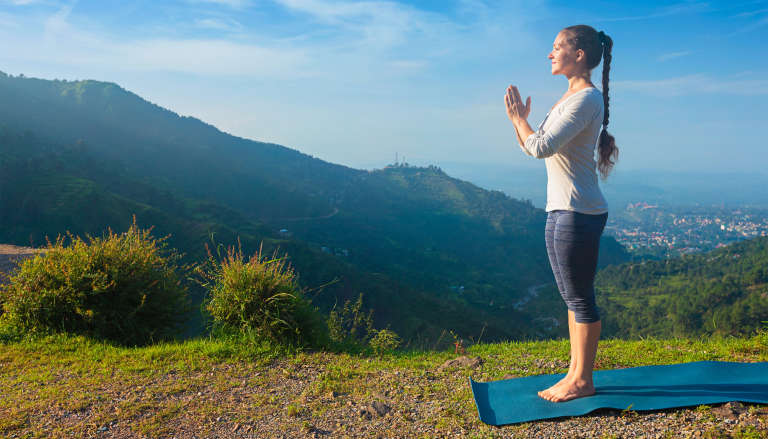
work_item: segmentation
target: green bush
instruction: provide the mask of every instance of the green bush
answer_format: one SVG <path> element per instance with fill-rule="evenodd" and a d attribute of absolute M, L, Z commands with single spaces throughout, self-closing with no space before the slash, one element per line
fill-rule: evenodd
<path fill-rule="evenodd" d="M 341 310 L 337 311 L 335 306 L 330 312 L 326 322 L 329 330 L 329 335 L 336 349 L 354 353 L 358 353 L 372 349 L 376 355 L 396 349 L 400 344 L 399 336 L 395 332 L 388 329 L 376 330 L 373 325 L 373 310 L 369 309 L 367 313 L 363 311 L 363 296 L 361 292 L 354 304 L 350 300 L 346 300 Z"/>
<path fill-rule="evenodd" d="M 370 340 L 369 344 L 376 354 L 381 354 L 396 349 L 400 344 L 399 336 L 394 332 L 388 329 L 383 329 L 376 332 L 376 333 Z"/>
<path fill-rule="evenodd" d="M 367 314 L 362 310 L 363 295 L 361 292 L 354 304 L 347 300 L 341 310 L 337 311 L 335 306 L 330 312 L 327 320 L 327 324 L 331 340 L 340 346 L 348 348 L 361 348 L 367 345 L 369 341 L 375 332 L 373 325 L 373 312 L 372 308 Z"/>
<path fill-rule="evenodd" d="M 327 329 L 320 313 L 303 294 L 299 287 L 294 269 L 287 262 L 287 256 L 277 258 L 277 251 L 269 261 L 263 258 L 261 248 L 246 261 L 238 238 L 238 250 L 230 245 L 225 256 L 214 257 L 206 245 L 208 260 L 197 268 L 199 282 L 209 291 L 203 303 L 203 309 L 210 315 L 212 330 L 223 332 L 237 332 L 271 340 L 282 345 L 298 347 L 324 347 L 328 341 Z"/>
<path fill-rule="evenodd" d="M 40 332 L 70 332 L 130 345 L 139 345 L 172 337 L 180 330 L 188 307 L 187 290 L 177 274 L 179 255 L 173 250 L 166 249 L 165 238 L 153 239 L 149 230 L 138 229 L 135 217 L 128 231 L 119 235 L 110 230 L 100 238 L 87 235 L 88 242 L 67 232 L 70 242 L 65 246 L 65 238 L 59 234 L 54 244 L 48 241 L 47 252 L 23 261 L 11 276 L 9 283 L 0 287 L 0 299 L 4 313 L 0 317 L 1 325 L 21 333 Z"/>

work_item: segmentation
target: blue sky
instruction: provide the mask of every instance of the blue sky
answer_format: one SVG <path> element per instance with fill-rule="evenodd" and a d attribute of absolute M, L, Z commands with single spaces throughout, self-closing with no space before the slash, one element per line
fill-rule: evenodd
<path fill-rule="evenodd" d="M 282 144 L 328 161 L 359 168 L 379 168 L 394 161 L 395 154 L 414 165 L 455 163 L 537 168 L 545 164 L 522 153 L 505 113 L 503 94 L 508 84 L 516 84 L 524 96 L 532 96 L 531 125 L 535 127 L 568 87 L 564 76 L 551 76 L 548 55 L 557 32 L 567 25 L 584 23 L 606 32 L 615 40 L 611 76 L 611 131 L 621 149 L 619 169 L 687 170 L 763 172 L 768 159 L 768 144 L 764 130 L 768 117 L 768 1 L 679 2 L 452 1 L 240 0 L 112 1 L 0 0 L 0 71 L 50 79 L 94 79 L 115 82 L 149 100 L 183 115 L 195 116 L 237 136 Z M 593 70 L 593 82 L 600 87 L 602 65 Z"/>

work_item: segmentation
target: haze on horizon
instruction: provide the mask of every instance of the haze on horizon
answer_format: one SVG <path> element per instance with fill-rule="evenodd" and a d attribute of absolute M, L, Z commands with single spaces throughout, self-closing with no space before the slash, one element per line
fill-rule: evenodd
<path fill-rule="evenodd" d="M 524 96 L 532 95 L 533 107 L 529 122 L 535 127 L 568 86 L 563 76 L 551 76 L 547 57 L 556 33 L 564 26 L 583 23 L 604 31 L 615 40 L 611 76 L 611 131 L 621 149 L 620 168 L 714 172 L 763 172 L 768 155 L 762 130 L 768 111 L 768 56 L 761 42 L 768 39 L 768 1 L 722 2 L 613 2 L 576 10 L 572 2 L 550 1 L 517 2 L 473 0 L 435 1 L 256 0 L 194 0 L 118 2 L 112 1 L 0 0 L 0 71 L 48 79 L 92 79 L 114 82 L 150 101 L 184 115 L 195 116 L 233 135 L 285 145 L 328 161 L 359 168 L 381 167 L 399 157 L 414 165 L 450 163 L 490 164 L 534 168 L 544 164 L 521 153 L 504 110 L 503 94 L 507 85 L 516 84 Z M 593 71 L 593 82 L 600 87 L 602 64 Z"/>

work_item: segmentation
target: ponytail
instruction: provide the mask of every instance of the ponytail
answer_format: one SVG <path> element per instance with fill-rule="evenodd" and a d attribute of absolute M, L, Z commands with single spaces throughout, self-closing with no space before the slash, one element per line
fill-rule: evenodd
<path fill-rule="evenodd" d="M 598 34 L 602 47 L 603 68 L 602 77 L 602 91 L 604 103 L 604 113 L 603 126 L 599 138 L 598 154 L 599 158 L 598 163 L 598 169 L 603 180 L 606 179 L 617 159 L 619 150 L 615 143 L 614 137 L 608 133 L 607 128 L 609 121 L 609 79 L 610 65 L 612 57 L 611 53 L 613 44 L 611 38 L 601 30 Z"/>

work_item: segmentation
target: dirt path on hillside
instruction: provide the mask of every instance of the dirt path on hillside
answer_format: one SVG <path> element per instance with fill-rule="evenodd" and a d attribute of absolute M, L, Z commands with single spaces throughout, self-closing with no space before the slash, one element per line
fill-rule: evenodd
<path fill-rule="evenodd" d="M 552 284 L 552 282 L 545 283 L 531 286 L 528 288 L 526 296 L 522 298 L 514 304 L 515 309 L 520 309 L 531 300 L 537 297 L 540 289 L 541 289 Z"/>
<path fill-rule="evenodd" d="M 327 219 L 332 217 L 339 213 L 339 209 L 334 206 L 334 211 L 329 214 L 320 216 L 312 217 L 304 217 L 286 218 L 282 218 L 274 220 L 271 220 L 271 222 L 290 221 L 299 221 L 308 220 L 323 219 Z"/>

